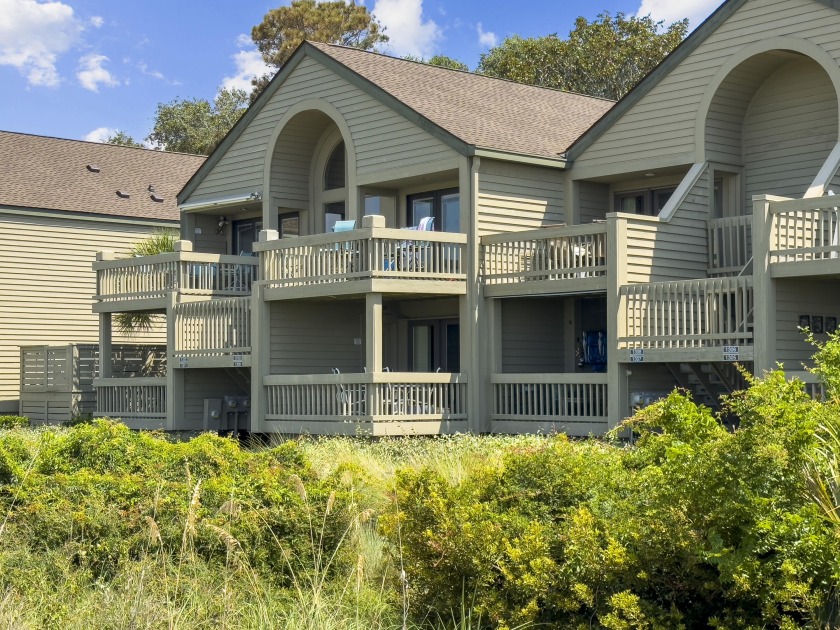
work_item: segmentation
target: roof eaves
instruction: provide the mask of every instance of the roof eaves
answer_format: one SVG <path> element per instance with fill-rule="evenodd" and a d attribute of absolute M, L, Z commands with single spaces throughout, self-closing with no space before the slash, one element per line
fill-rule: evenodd
<path fill-rule="evenodd" d="M 701 24 L 631 90 L 574 142 L 567 150 L 567 159 L 572 162 L 578 157 L 649 92 L 691 53 L 695 50 L 724 22 L 744 4 L 747 0 L 727 0 Z M 840 0 L 816 0 L 831 6 L 840 5 Z"/>
<path fill-rule="evenodd" d="M 180 206 L 198 186 L 204 178 L 221 159 L 234 142 L 239 138 L 247 127 L 268 102 L 272 96 L 301 61 L 306 53 L 306 41 L 300 45 L 263 90 L 255 102 L 251 104 L 247 110 L 187 182 L 177 195 L 177 201 Z"/>
<path fill-rule="evenodd" d="M 359 74 L 327 53 L 314 46 L 304 43 L 307 54 L 331 69 L 344 79 L 378 100 L 407 119 L 463 155 L 470 156 L 474 154 L 474 147 L 461 138 L 440 126 L 410 107 L 377 84 Z"/>
<path fill-rule="evenodd" d="M 497 150 L 498 149 L 475 147 L 473 153 L 476 157 L 480 157 L 505 161 L 563 169 L 565 169 L 567 164 L 566 159 L 560 157 L 556 158 L 541 157 L 536 155 Z"/>

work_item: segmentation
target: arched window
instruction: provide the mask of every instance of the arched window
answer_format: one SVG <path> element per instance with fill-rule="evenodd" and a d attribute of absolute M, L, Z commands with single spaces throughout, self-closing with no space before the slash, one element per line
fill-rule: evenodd
<path fill-rule="evenodd" d="M 345 144 L 341 140 L 329 156 L 324 173 L 324 190 L 331 190 L 344 188 L 346 184 L 346 165 Z"/>

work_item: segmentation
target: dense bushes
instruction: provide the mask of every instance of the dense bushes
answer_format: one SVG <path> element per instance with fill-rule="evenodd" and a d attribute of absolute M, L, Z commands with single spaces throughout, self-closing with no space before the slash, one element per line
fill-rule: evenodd
<path fill-rule="evenodd" d="M 17 427 L 29 426 L 29 418 L 24 416 L 8 415 L 4 416 L 0 415 L 0 429 L 7 429 Z"/>
<path fill-rule="evenodd" d="M 99 611 L 87 622 L 108 627 L 257 627 L 362 629 L 451 627 L 471 615 L 461 628 L 509 628 L 531 623 L 560 628 L 749 628 L 840 627 L 840 412 L 840 352 L 835 341 L 818 352 L 819 366 L 830 400 L 818 404 L 777 372 L 730 398 L 726 416 L 740 418 L 737 430 L 727 430 L 711 413 L 677 392 L 633 418 L 634 444 L 597 440 L 571 441 L 561 436 L 477 437 L 369 441 L 342 439 L 288 441 L 271 448 L 243 449 L 234 441 L 205 434 L 188 442 L 171 442 L 161 435 L 135 432 L 103 420 L 64 429 L 0 429 L 0 625 L 15 627 L 69 627 L 82 611 Z"/>
<path fill-rule="evenodd" d="M 809 499 L 803 471 L 814 454 L 816 428 L 827 408 L 810 400 L 797 383 L 788 383 L 779 372 L 733 398 L 729 408 L 742 419 L 738 431 L 726 431 L 710 412 L 678 393 L 639 414 L 632 422 L 640 437 L 633 448 L 553 438 L 532 449 L 511 449 L 501 461 L 491 461 L 460 483 L 448 483 L 431 470 L 403 470 L 397 477 L 399 511 L 386 520 L 386 531 L 393 540 L 400 536 L 412 603 L 417 612 L 457 609 L 462 585 L 476 608 L 501 628 L 534 621 L 564 628 L 589 627 L 593 621 L 606 628 L 794 627 L 810 621 L 812 612 L 824 609 L 840 574 L 840 539 Z"/>

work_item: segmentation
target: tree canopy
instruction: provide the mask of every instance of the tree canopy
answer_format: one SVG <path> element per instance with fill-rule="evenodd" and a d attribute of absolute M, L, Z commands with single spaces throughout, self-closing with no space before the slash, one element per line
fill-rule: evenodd
<path fill-rule="evenodd" d="M 688 19 L 677 21 L 664 28 L 664 21 L 654 21 L 650 16 L 628 17 L 623 13 L 612 14 L 604 12 L 591 22 L 580 16 L 566 40 L 554 34 L 536 38 L 510 37 L 481 57 L 477 72 L 487 75 L 535 85 L 613 99 L 621 98 L 683 40 L 687 32 Z"/>
<path fill-rule="evenodd" d="M 251 35 L 266 64 L 279 68 L 286 62 L 296 48 L 305 40 L 336 44 L 369 50 L 379 43 L 389 40 L 381 26 L 365 6 L 342 0 L 319 2 L 315 0 L 292 0 L 290 5 L 270 10 L 259 25 L 253 27 Z M 251 96 L 253 101 L 270 79 L 269 74 L 253 79 L 254 90 Z"/>
<path fill-rule="evenodd" d="M 123 131 L 117 130 L 114 134 L 110 135 L 105 141 L 105 143 L 114 145 L 138 148 L 144 148 L 143 144 L 138 142 L 131 136 Z"/>
<path fill-rule="evenodd" d="M 427 60 L 423 58 L 412 55 L 405 55 L 403 59 L 456 70 L 469 71 L 469 67 L 464 63 L 456 59 L 443 55 L 435 55 Z"/>
<path fill-rule="evenodd" d="M 205 99 L 176 99 L 168 103 L 160 103 L 157 108 L 154 127 L 147 139 L 165 150 L 179 152 L 205 155 L 210 153 L 239 119 L 248 105 L 248 95 L 244 90 L 222 89 L 212 103 Z"/>

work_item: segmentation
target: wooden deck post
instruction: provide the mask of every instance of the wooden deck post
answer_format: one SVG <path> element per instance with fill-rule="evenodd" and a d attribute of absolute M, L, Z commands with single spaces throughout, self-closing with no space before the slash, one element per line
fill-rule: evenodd
<path fill-rule="evenodd" d="M 112 314 L 108 312 L 99 313 L 99 378 L 105 379 L 112 378 L 113 373 L 112 360 Z"/>
<path fill-rule="evenodd" d="M 270 372 L 270 354 L 271 305 L 264 298 L 264 286 L 260 284 L 254 284 L 251 300 L 251 353 L 252 357 L 251 378 L 251 432 L 262 433 L 266 431 L 265 422 L 265 417 L 268 412 L 268 399 L 267 390 L 262 381 Z"/>
<path fill-rule="evenodd" d="M 627 227 L 626 220 L 612 213 L 607 216 L 607 254 L 608 274 L 607 309 L 607 333 L 608 409 L 609 429 L 613 428 L 629 414 L 629 392 L 626 365 L 618 361 L 618 339 L 625 335 L 626 321 L 625 307 L 621 295 L 621 288 L 626 282 L 626 249 Z"/>
<path fill-rule="evenodd" d="M 185 369 L 177 369 L 173 359 L 177 332 L 175 322 L 175 307 L 178 297 L 177 292 L 173 291 L 168 294 L 166 313 L 167 347 L 166 386 L 165 393 L 166 415 L 165 430 L 176 430 L 183 427 L 184 421 L 184 383 Z"/>
<path fill-rule="evenodd" d="M 776 291 L 775 282 L 770 275 L 770 257 L 773 216 L 769 213 L 771 201 L 776 199 L 769 196 L 753 196 L 753 240 L 754 316 L 754 372 L 758 377 L 766 371 L 774 369 L 777 354 L 776 349 Z"/>

